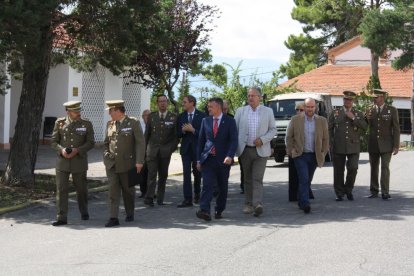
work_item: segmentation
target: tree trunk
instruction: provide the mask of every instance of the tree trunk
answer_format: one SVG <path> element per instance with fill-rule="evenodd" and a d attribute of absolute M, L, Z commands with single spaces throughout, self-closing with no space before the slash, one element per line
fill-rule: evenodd
<path fill-rule="evenodd" d="M 413 70 L 412 87 L 411 107 L 411 143 L 412 147 L 414 144 L 414 70 Z"/>
<path fill-rule="evenodd" d="M 27 50 L 24 54 L 24 68 L 22 90 L 18 110 L 18 115 L 6 170 L 2 180 L 3 184 L 10 186 L 34 187 L 34 171 L 36 162 L 42 118 L 43 113 L 50 66 L 52 43 L 53 42 L 52 33 L 48 30 L 43 31 L 39 44 L 33 46 L 29 45 Z"/>
<path fill-rule="evenodd" d="M 371 75 L 377 77 L 375 78 L 379 78 L 379 55 L 375 54 L 376 53 L 371 52 Z M 373 87 L 376 88 L 378 87 Z"/>

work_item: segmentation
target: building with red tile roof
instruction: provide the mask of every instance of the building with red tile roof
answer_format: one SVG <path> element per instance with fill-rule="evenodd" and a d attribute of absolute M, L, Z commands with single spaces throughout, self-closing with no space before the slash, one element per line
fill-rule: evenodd
<path fill-rule="evenodd" d="M 371 54 L 369 49 L 361 46 L 361 37 L 357 36 L 331 49 L 327 52 L 328 58 L 328 64 L 327 64 L 308 72 L 286 81 L 279 86 L 286 87 L 293 85 L 299 91 L 329 93 L 332 97 L 332 102 L 333 106 L 342 106 L 342 91 L 349 90 L 359 93 L 365 88 L 369 80 L 371 73 L 371 67 L 370 60 Z M 411 133 L 410 111 L 411 107 L 411 98 L 413 94 L 413 69 L 405 70 L 396 70 L 391 67 L 391 62 L 401 54 L 401 50 L 385 52 L 379 62 L 379 77 L 382 89 L 386 90 L 393 99 L 393 105 L 397 107 L 400 118 L 401 132 L 407 134 L 401 136 L 402 140 L 410 140 L 410 135 L 405 135 Z"/>

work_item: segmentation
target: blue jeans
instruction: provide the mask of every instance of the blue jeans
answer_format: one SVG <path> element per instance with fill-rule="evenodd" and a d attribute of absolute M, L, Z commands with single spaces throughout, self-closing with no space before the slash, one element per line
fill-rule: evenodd
<path fill-rule="evenodd" d="M 317 166 L 316 156 L 315 153 L 303 153 L 301 156 L 294 158 L 295 166 L 297 171 L 299 183 L 298 188 L 298 204 L 300 208 L 303 208 L 310 205 L 309 198 L 309 191 L 313 176 Z"/>

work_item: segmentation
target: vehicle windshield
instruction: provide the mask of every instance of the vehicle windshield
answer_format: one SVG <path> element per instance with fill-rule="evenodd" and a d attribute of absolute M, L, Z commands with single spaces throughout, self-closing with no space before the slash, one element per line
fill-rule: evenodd
<path fill-rule="evenodd" d="M 288 100 L 283 100 L 269 101 L 268 103 L 268 107 L 270 107 L 273 111 L 275 119 L 276 118 L 281 118 L 288 119 L 297 114 L 295 108 L 297 104 L 302 103 L 303 103 L 304 99 L 290 99 Z"/>

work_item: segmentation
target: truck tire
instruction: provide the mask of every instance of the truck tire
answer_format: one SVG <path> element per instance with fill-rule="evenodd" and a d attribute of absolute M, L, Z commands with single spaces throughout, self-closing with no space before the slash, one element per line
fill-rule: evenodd
<path fill-rule="evenodd" d="M 284 162 L 285 154 L 281 153 L 276 153 L 274 157 L 275 157 L 275 161 L 279 163 L 283 163 Z"/>

